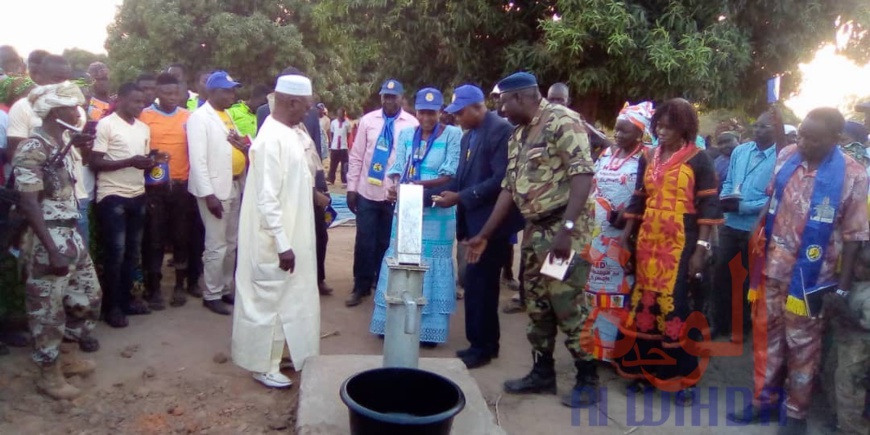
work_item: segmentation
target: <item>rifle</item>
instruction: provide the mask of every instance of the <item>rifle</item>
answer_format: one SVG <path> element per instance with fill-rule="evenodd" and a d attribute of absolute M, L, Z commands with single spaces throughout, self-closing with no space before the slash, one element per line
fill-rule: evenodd
<path fill-rule="evenodd" d="M 10 175 L 5 186 L 0 189 L 0 252 L 5 252 L 16 244 L 28 226 L 25 218 L 14 209 L 20 204 L 20 194 L 15 188 L 14 175 Z M 64 160 L 76 142 L 74 137 L 69 142 L 64 144 L 60 151 L 50 156 L 42 166 L 44 178 L 45 192 L 56 192 L 60 187 L 60 179 L 57 172 L 64 168 Z M 81 131 L 59 121 L 67 128 L 72 128 L 77 134 Z M 40 138 L 35 138 L 46 148 L 45 142 Z"/>

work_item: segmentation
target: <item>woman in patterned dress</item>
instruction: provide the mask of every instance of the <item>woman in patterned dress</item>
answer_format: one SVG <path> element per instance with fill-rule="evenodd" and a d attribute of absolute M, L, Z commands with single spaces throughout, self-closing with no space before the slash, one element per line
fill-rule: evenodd
<path fill-rule="evenodd" d="M 445 125 L 439 122 L 443 98 L 438 89 L 426 88 L 418 91 L 415 105 L 416 115 L 420 123 L 419 127 L 406 129 L 400 132 L 396 146 L 396 157 L 394 165 L 386 172 L 393 184 L 410 183 L 422 185 L 426 190 L 448 183 L 456 173 L 459 164 L 462 132 L 458 127 Z M 456 310 L 456 288 L 453 258 L 453 248 L 455 237 L 455 208 L 426 207 L 423 213 L 422 260 L 428 267 L 423 279 L 423 294 L 427 302 L 424 306 L 420 329 L 420 341 L 423 346 L 430 347 L 446 342 L 448 336 L 450 315 Z M 396 221 L 394 218 L 390 245 L 382 262 L 374 301 L 375 305 L 370 327 L 370 333 L 384 335 L 387 307 L 385 294 L 389 279 L 389 269 L 386 262 L 388 258 L 395 256 L 396 230 Z M 394 197 L 396 187 L 391 187 L 389 196 Z"/>
<path fill-rule="evenodd" d="M 595 226 L 593 238 L 582 254 L 591 266 L 585 290 L 586 304 L 592 309 L 587 322 L 593 327 L 584 329 L 583 337 L 584 345 L 597 359 L 609 361 L 612 357 L 618 326 L 628 315 L 628 301 L 634 282 L 633 272 L 626 269 L 630 253 L 621 248 L 620 239 L 625 223 L 623 212 L 628 205 L 637 184 L 638 164 L 644 148 L 643 140 L 653 112 L 652 103 L 644 102 L 634 106 L 627 103 L 618 116 L 615 128 L 615 146 L 605 150 L 596 163 L 592 200 L 595 201 Z"/>
<path fill-rule="evenodd" d="M 651 123 L 652 130 L 659 141 L 659 147 L 646 151 L 639 161 L 637 188 L 624 215 L 628 220 L 622 237 L 623 245 L 627 247 L 628 238 L 637 228 L 636 259 L 636 283 L 632 291 L 628 318 L 620 326 L 614 358 L 617 369 L 622 376 L 635 380 L 630 389 L 638 392 L 644 380 L 653 383 L 657 388 L 676 391 L 675 402 L 679 405 L 688 406 L 695 402 L 695 385 L 700 377 L 698 358 L 688 352 L 690 341 L 696 340 L 701 325 L 687 324 L 687 319 L 693 311 L 691 293 L 698 291 L 710 247 L 712 228 L 724 221 L 718 198 L 718 188 L 714 165 L 709 156 L 693 144 L 698 128 L 698 116 L 690 103 L 682 99 L 673 99 L 657 107 Z"/>

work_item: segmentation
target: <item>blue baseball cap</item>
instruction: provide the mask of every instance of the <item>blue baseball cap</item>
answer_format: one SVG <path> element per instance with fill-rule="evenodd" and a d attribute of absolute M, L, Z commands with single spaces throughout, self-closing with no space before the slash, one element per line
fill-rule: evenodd
<path fill-rule="evenodd" d="M 226 71 L 219 70 L 211 74 L 207 80 L 206 85 L 207 90 L 217 89 L 231 89 L 236 88 L 241 86 L 241 84 L 233 80 Z"/>
<path fill-rule="evenodd" d="M 498 82 L 497 86 L 502 94 L 539 86 L 535 76 L 526 72 L 518 72 L 507 77 Z"/>
<path fill-rule="evenodd" d="M 389 79 L 383 83 L 380 91 L 380 95 L 395 95 L 399 96 L 403 95 L 404 91 L 402 84 L 398 81 L 394 79 Z"/>
<path fill-rule="evenodd" d="M 440 111 L 443 106 L 443 95 L 438 89 L 432 88 L 424 88 L 417 92 L 415 103 L 415 110 L 429 110 Z"/>
<path fill-rule="evenodd" d="M 459 112 L 466 107 L 473 104 L 483 103 L 486 100 L 482 90 L 478 87 L 473 85 L 463 85 L 455 89 L 452 103 L 444 110 L 452 115 Z"/>

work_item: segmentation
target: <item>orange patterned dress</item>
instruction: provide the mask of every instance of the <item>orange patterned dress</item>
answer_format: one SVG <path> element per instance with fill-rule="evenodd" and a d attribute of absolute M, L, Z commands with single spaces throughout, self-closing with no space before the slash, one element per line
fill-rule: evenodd
<path fill-rule="evenodd" d="M 718 198 L 718 183 L 712 159 L 702 150 L 688 144 L 666 161 L 660 161 L 657 148 L 647 151 L 640 162 L 637 188 L 626 211 L 627 218 L 639 220 L 636 253 L 636 283 L 632 291 L 628 318 L 621 324 L 618 338 L 635 337 L 631 350 L 616 358 L 618 371 L 626 377 L 641 377 L 644 370 L 654 373 L 660 380 L 689 375 L 697 365 L 697 358 L 686 353 L 680 342 L 680 335 L 686 319 L 693 309 L 691 295 L 698 282 L 688 277 L 689 260 L 695 251 L 701 225 L 718 225 L 724 221 Z M 648 364 L 653 360 L 661 360 L 662 351 L 676 362 L 672 364 Z"/>

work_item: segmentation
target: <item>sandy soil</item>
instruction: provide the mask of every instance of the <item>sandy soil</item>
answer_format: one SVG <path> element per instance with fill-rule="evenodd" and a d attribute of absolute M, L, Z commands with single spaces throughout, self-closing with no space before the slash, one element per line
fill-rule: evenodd
<path fill-rule="evenodd" d="M 215 315 L 203 308 L 199 299 L 189 299 L 187 306 L 130 318 L 130 327 L 116 331 L 101 323 L 96 332 L 103 348 L 91 356 L 99 365 L 98 371 L 87 379 L 73 379 L 87 394 L 73 402 L 56 402 L 39 395 L 32 384 L 37 372 L 26 349 L 14 349 L 11 355 L 0 358 L 0 434 L 116 434 L 211 434 L 292 432 L 298 387 L 280 391 L 266 389 L 226 358 L 230 353 L 231 318 Z M 472 372 L 500 424 L 511 434 L 599 433 L 603 434 L 708 433 L 773 434 L 776 427 L 724 427 L 725 399 L 714 406 L 719 421 L 713 422 L 704 417 L 701 425 L 679 424 L 671 415 L 664 424 L 637 428 L 627 418 L 624 383 L 609 370 L 601 370 L 602 382 L 608 389 L 607 421 L 589 427 L 589 412 L 578 414 L 561 406 L 554 396 L 507 396 L 500 393 L 503 380 L 524 375 L 530 367 L 529 347 L 525 337 L 526 315 L 502 315 L 502 354 L 492 364 Z M 367 332 L 372 308 L 371 298 L 356 308 L 346 308 L 343 302 L 352 286 L 351 275 L 354 228 L 330 229 L 327 282 L 337 290 L 334 296 L 321 298 L 322 334 L 338 333 L 322 340 L 323 354 L 381 354 L 382 342 Z M 750 386 L 751 358 L 746 351 L 740 356 L 713 360 L 702 385 L 723 385 Z M 456 350 L 466 347 L 463 310 L 461 305 L 452 320 L 449 343 L 432 350 L 422 350 L 421 357 L 453 357 Z M 559 337 L 556 354 L 560 394 L 570 390 L 574 369 Z M 501 300 L 508 300 L 513 293 L 504 289 Z M 172 276 L 168 276 L 163 290 L 169 292 Z M 296 381 L 299 377 L 291 371 L 287 372 Z"/>

